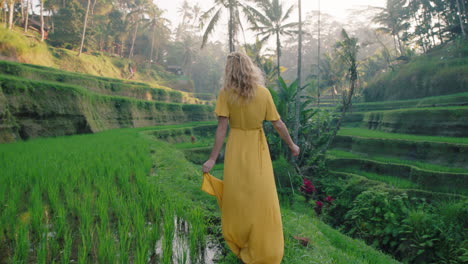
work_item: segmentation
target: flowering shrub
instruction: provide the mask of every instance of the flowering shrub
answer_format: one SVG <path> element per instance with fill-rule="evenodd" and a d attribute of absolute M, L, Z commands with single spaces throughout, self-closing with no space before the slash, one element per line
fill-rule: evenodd
<path fill-rule="evenodd" d="M 314 209 L 317 215 L 321 215 L 323 206 L 323 203 L 320 201 L 316 201 L 316 207 L 315 205 Z"/>
<path fill-rule="evenodd" d="M 334 203 L 333 202 L 335 199 L 330 196 L 328 196 L 324 199 L 325 201 L 328 205 L 329 206 L 330 206 Z"/>
<path fill-rule="evenodd" d="M 306 199 L 306 202 L 308 202 L 313 195 L 316 190 L 315 186 L 313 184 L 309 179 L 305 178 L 303 180 L 303 184 L 300 188 L 301 193 L 303 194 Z"/>

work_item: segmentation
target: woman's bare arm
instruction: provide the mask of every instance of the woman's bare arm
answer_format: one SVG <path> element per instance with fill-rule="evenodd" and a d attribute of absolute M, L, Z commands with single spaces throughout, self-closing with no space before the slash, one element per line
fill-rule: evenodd
<path fill-rule="evenodd" d="M 295 144 L 291 138 L 287 128 L 283 121 L 280 119 L 276 121 L 272 121 L 272 123 L 275 129 L 283 140 L 288 146 L 293 156 L 298 156 L 300 152 L 300 148 Z"/>
<path fill-rule="evenodd" d="M 220 117 L 222 116 L 218 117 L 218 126 L 216 132 L 215 138 L 215 142 L 210 156 L 209 158 L 204 164 L 202 169 L 204 173 L 206 173 L 210 171 L 214 165 L 222 147 L 223 146 L 226 133 L 228 124 L 228 118 L 226 117 Z"/>

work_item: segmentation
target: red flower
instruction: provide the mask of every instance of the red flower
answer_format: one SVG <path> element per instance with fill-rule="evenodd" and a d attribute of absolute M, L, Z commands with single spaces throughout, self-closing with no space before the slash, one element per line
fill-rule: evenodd
<path fill-rule="evenodd" d="M 320 201 L 316 201 L 316 203 L 317 207 L 322 208 L 323 207 L 323 203 Z"/>
<path fill-rule="evenodd" d="M 328 196 L 324 199 L 325 201 L 325 202 L 329 203 L 327 204 L 332 204 L 332 203 L 335 199 L 330 196 Z"/>
<path fill-rule="evenodd" d="M 316 190 L 314 186 L 310 180 L 306 178 L 304 178 L 303 183 L 305 185 L 301 186 L 301 191 L 307 194 L 311 194 L 312 193 L 316 191 L 314 190 Z"/>

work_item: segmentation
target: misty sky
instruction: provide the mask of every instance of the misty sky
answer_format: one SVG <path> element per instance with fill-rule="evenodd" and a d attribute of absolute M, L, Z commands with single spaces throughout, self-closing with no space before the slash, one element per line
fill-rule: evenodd
<path fill-rule="evenodd" d="M 386 0 L 321 0 L 321 10 L 337 18 L 338 20 L 345 21 L 347 14 L 347 10 L 352 9 L 361 9 L 370 6 L 375 6 L 384 7 Z M 184 0 L 153 0 L 156 5 L 165 10 L 165 17 L 171 20 L 174 26 L 178 24 L 180 16 L 177 11 L 182 4 Z M 318 9 L 318 0 L 302 0 L 303 12 L 303 16 L 310 11 Z M 205 11 L 213 5 L 213 0 L 189 0 L 190 3 L 199 3 L 203 11 Z M 286 5 L 297 4 L 297 0 L 282 0 Z M 295 14 L 297 18 L 297 11 Z"/>

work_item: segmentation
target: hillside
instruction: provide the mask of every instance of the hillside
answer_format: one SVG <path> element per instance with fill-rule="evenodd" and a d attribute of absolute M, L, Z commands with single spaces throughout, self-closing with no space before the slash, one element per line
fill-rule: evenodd
<path fill-rule="evenodd" d="M 405 263 L 464 263 L 467 237 L 464 227 L 468 213 L 466 209 L 468 198 L 468 119 L 468 97 L 466 92 L 404 100 L 393 100 L 403 88 L 395 87 L 391 79 L 377 87 L 372 87 L 372 92 L 380 91 L 395 92 L 395 97 L 385 95 L 384 101 L 355 103 L 346 115 L 343 123 L 327 154 L 326 163 L 328 172 L 313 177 L 314 183 L 327 190 L 331 196 L 336 198 L 337 204 L 330 209 L 324 219 L 329 224 L 351 236 L 358 237 L 388 253 Z M 321 105 L 330 111 L 337 101 L 325 97 Z M 414 87 L 405 87 L 407 95 L 419 91 Z M 443 91 L 445 87 L 439 87 L 431 91 Z M 406 79 L 410 84 L 412 79 Z"/>
<path fill-rule="evenodd" d="M 36 32 L 32 31 L 24 33 L 21 28 L 16 27 L 11 31 L 3 27 L 0 30 L 0 60 L 5 60 L 44 66 L 72 72 L 80 73 L 111 78 L 126 79 L 148 83 L 154 86 L 166 86 L 185 91 L 193 91 L 193 83 L 182 77 L 179 77 L 165 70 L 162 66 L 154 65 L 138 64 L 138 68 L 130 59 L 95 51 L 88 53 L 84 53 L 77 57 L 77 51 L 60 48 L 56 48 L 40 41 L 40 37 Z M 137 72 L 132 73 L 131 68 Z"/>
<path fill-rule="evenodd" d="M 458 93 L 468 92 L 468 41 L 455 40 L 437 47 L 422 55 L 411 57 L 409 61 L 404 63 L 398 64 L 393 66 L 393 70 L 389 69 L 372 80 L 363 91 L 364 98 L 366 102 L 412 99 L 453 94 Z"/>
<path fill-rule="evenodd" d="M 114 128 L 152 126 L 162 124 L 209 120 L 213 119 L 211 103 L 189 97 L 181 92 L 172 90 L 166 87 L 150 85 L 146 83 L 107 78 L 90 75 L 68 72 L 46 67 L 4 61 L 0 61 L 0 142 L 4 142 L 37 137 L 57 136 L 87 133 L 93 133 Z M 199 104 L 186 104 L 189 102 L 196 102 Z"/>

